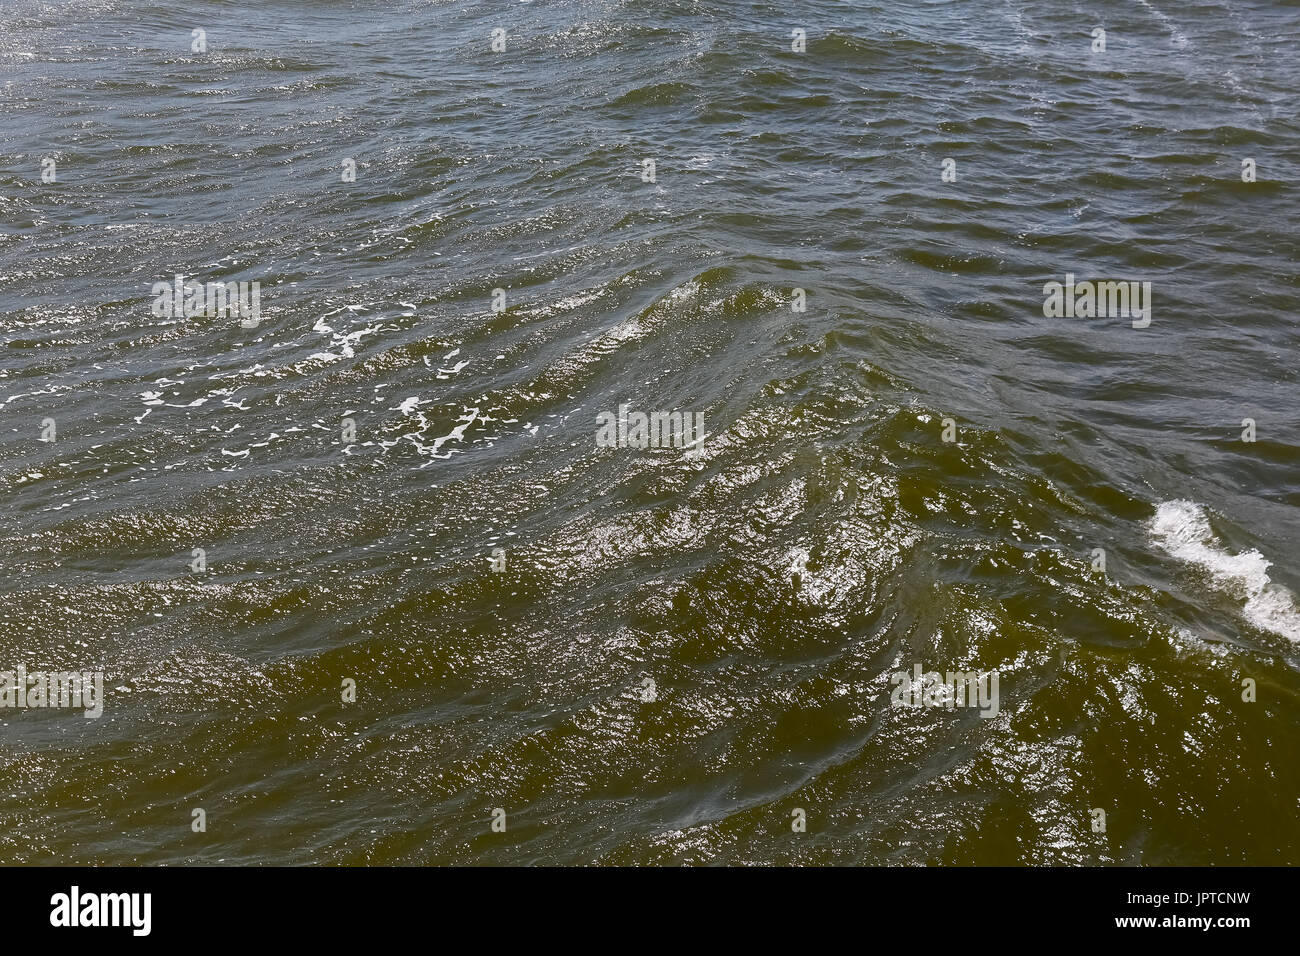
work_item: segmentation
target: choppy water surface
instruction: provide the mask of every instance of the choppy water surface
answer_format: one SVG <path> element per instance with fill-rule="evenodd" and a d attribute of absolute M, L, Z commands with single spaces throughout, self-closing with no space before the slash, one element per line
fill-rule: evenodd
<path fill-rule="evenodd" d="M 109 689 L 102 719 L 58 710 L 1 711 L 0 860 L 39 863 L 1299 863 L 1300 421 L 1297 416 L 1300 7 L 1254 0 L 703 3 L 665 0 L 189 3 L 4 0 L 0 29 L 0 669 L 103 669 Z M 914 667 L 998 672 L 999 714 L 891 707 L 891 674 Z M 175 276 L 261 283 L 261 324 L 153 315 L 151 287 Z M 1152 282 L 1152 320 L 1044 317 L 1043 284 L 1067 276 Z M 702 413 L 708 437 L 690 450 L 597 447 L 595 416 L 620 406 Z"/>

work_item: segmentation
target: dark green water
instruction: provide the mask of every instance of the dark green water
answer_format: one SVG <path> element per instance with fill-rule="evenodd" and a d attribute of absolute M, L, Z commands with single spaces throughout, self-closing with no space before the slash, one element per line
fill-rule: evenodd
<path fill-rule="evenodd" d="M 1252 0 L 873 2 L 148 2 L 3 0 L 0 25 L 0 669 L 103 671 L 103 717 L 62 709 L 0 709 L 0 863 L 502 863 L 1291 864 L 1300 862 L 1300 428 L 1297 377 L 1300 6 Z M 891 706 L 891 674 L 914 669 L 996 672 L 999 713 Z M 260 282 L 260 320 L 154 315 L 152 286 L 180 274 L 202 281 Z M 1044 284 L 1066 278 L 1151 282 L 1151 318 L 1045 316 Z M 702 414 L 706 438 L 690 448 L 600 447 L 596 415 L 620 406 Z"/>

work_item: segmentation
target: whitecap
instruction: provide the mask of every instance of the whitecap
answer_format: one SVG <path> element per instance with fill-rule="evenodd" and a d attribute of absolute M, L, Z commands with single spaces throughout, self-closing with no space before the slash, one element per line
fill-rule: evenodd
<path fill-rule="evenodd" d="M 1271 564 L 1256 548 L 1234 555 L 1225 548 L 1212 529 L 1204 507 L 1194 502 L 1180 499 L 1161 503 L 1149 526 L 1154 541 L 1163 550 L 1175 558 L 1206 571 L 1217 589 L 1234 596 L 1244 598 L 1243 615 L 1252 625 L 1300 642 L 1300 611 L 1291 592 L 1271 581 L 1267 571 Z"/>

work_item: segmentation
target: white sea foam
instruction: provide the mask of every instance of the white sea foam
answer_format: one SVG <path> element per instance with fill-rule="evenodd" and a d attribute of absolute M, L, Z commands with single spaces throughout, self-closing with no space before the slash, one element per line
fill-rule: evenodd
<path fill-rule="evenodd" d="M 1189 43 L 1188 39 L 1172 18 L 1155 8 L 1146 0 L 1138 0 L 1139 4 L 1151 13 L 1169 33 L 1173 42 L 1180 50 L 1188 47 Z"/>
<path fill-rule="evenodd" d="M 1300 611 L 1291 592 L 1271 581 L 1267 571 L 1272 564 L 1255 548 L 1235 555 L 1227 550 L 1213 532 L 1203 506 L 1187 500 L 1174 500 L 1161 503 L 1149 527 L 1155 543 L 1173 557 L 1208 572 L 1216 588 L 1235 597 L 1244 598 L 1243 615 L 1252 625 L 1300 642 Z"/>

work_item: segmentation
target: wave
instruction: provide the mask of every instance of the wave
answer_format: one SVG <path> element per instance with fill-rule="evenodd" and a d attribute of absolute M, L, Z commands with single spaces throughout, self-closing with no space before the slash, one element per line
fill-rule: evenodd
<path fill-rule="evenodd" d="M 1158 546 L 1176 559 L 1205 570 L 1218 590 L 1244 598 L 1243 615 L 1252 625 L 1295 641 L 1300 641 L 1300 612 L 1291 593 L 1271 580 L 1266 570 L 1273 564 L 1255 549 L 1232 555 L 1212 531 L 1204 506 L 1191 501 L 1179 499 L 1161 503 L 1149 526 L 1153 539 Z"/>

